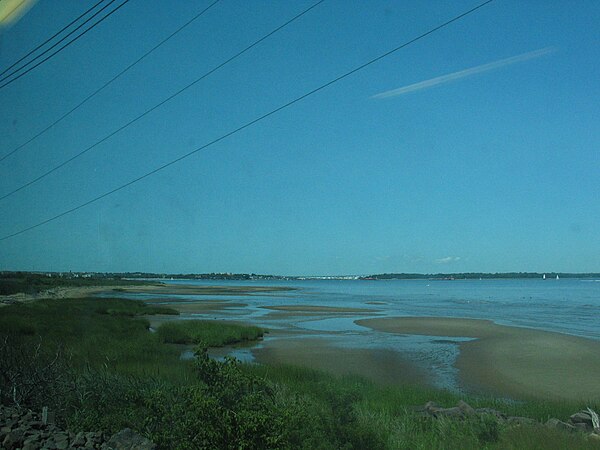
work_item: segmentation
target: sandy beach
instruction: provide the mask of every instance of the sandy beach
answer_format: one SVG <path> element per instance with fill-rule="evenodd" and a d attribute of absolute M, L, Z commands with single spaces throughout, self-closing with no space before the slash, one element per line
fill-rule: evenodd
<path fill-rule="evenodd" d="M 471 341 L 460 343 L 460 353 L 456 365 L 459 370 L 459 381 L 468 390 L 518 398 L 543 398 L 598 401 L 600 397 L 598 378 L 600 371 L 600 342 L 563 334 L 516 327 L 502 326 L 486 320 L 448 318 L 401 317 L 367 319 L 356 321 L 359 325 L 389 333 L 476 338 Z"/>

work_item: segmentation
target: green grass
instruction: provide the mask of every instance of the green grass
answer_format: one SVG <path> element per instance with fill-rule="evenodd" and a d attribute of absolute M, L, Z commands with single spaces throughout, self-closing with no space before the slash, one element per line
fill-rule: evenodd
<path fill-rule="evenodd" d="M 252 365 L 243 368 L 257 376 L 268 380 L 296 394 L 309 397 L 332 415 L 336 416 L 340 414 L 333 399 L 351 399 L 352 427 L 375 433 L 374 441 L 383 443 L 381 448 L 394 449 L 533 449 L 600 448 L 598 442 L 589 440 L 582 434 L 550 430 L 541 425 L 553 416 L 566 422 L 572 413 L 589 406 L 596 410 L 600 409 L 600 405 L 594 403 L 538 400 L 534 401 L 512 401 L 488 397 L 458 394 L 443 390 L 412 385 L 399 386 L 382 386 L 356 376 L 337 377 L 320 371 L 287 365 L 271 366 Z M 475 408 L 488 407 L 496 409 L 510 416 L 530 417 L 538 421 L 540 425 L 514 427 L 504 426 L 488 419 L 477 419 L 461 421 L 449 420 L 435 420 L 420 418 L 414 412 L 415 406 L 421 406 L 431 400 L 445 407 L 455 406 L 459 400 L 465 401 Z"/>
<path fill-rule="evenodd" d="M 179 367 L 175 368 L 179 358 L 178 350 L 162 344 L 155 334 L 149 333 L 149 322 L 140 316 L 151 314 L 172 314 L 173 310 L 167 308 L 149 307 L 138 301 L 117 299 L 65 299 L 45 300 L 3 307 L 0 313 L 0 330 L 17 335 L 21 341 L 33 346 L 43 341 L 43 347 L 51 351 L 56 348 L 62 347 L 76 367 L 90 366 L 107 368 L 138 376 L 152 376 L 160 374 L 179 380 L 185 379 L 188 375 Z"/>
<path fill-rule="evenodd" d="M 201 344 L 211 347 L 218 347 L 241 342 L 256 340 L 262 337 L 265 331 L 258 327 L 203 320 L 184 320 L 168 322 L 163 324 L 158 328 L 157 333 L 162 342 L 176 344 Z"/>
<path fill-rule="evenodd" d="M 531 417 L 543 423 L 551 416 L 567 421 L 569 415 L 587 406 L 599 410 L 600 405 L 573 402 L 527 401 L 520 402 L 463 395 L 411 385 L 387 387 L 353 376 L 338 377 L 301 367 L 244 365 L 230 360 L 219 362 L 211 359 L 201 350 L 196 362 L 180 361 L 178 348 L 164 342 L 201 342 L 205 345 L 220 345 L 261 336 L 263 331 L 258 328 L 204 321 L 176 321 L 160 326 L 158 333 L 150 333 L 145 315 L 166 313 L 162 308 L 144 306 L 142 302 L 116 299 L 67 299 L 41 301 L 4 307 L 0 311 L 0 372 L 9 376 L 0 378 L 0 401 L 11 402 L 9 379 L 16 376 L 20 393 L 28 384 L 32 388 L 23 404 L 36 410 L 49 405 L 73 431 L 103 429 L 112 433 L 127 426 L 149 437 L 165 449 L 210 448 L 362 449 L 528 449 L 598 448 L 598 444 L 577 433 L 571 434 L 538 426 L 507 427 L 487 419 L 457 421 L 425 419 L 416 415 L 413 408 L 432 400 L 449 408 L 462 399 L 474 407 L 492 407 L 510 415 Z M 56 349 L 61 349 L 61 358 L 56 357 Z"/>

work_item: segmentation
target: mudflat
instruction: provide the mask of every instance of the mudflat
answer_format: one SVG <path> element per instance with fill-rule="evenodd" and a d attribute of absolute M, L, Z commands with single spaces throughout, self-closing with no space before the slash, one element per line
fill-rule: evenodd
<path fill-rule="evenodd" d="M 207 286 L 185 285 L 174 285 L 159 284 L 155 285 L 127 286 L 112 289 L 116 294 L 121 293 L 149 294 L 170 295 L 234 295 L 238 296 L 247 295 L 251 295 L 257 293 L 273 292 L 290 291 L 295 289 L 293 288 L 272 286 Z M 105 289 L 105 291 L 110 291 L 110 289 Z"/>
<path fill-rule="evenodd" d="M 412 384 L 427 385 L 429 380 L 428 374 L 397 352 L 384 349 L 366 349 L 338 347 L 330 340 L 323 338 L 289 338 L 265 341 L 261 347 L 252 350 L 257 363 L 272 365 L 282 364 L 306 367 L 327 372 L 338 376 L 351 375 L 357 375 L 379 383 L 394 385 L 403 384 Z"/>
<path fill-rule="evenodd" d="M 261 308 L 277 311 L 281 311 L 297 313 L 373 313 L 379 311 L 375 309 L 343 307 L 335 307 L 312 305 L 281 305 L 277 306 L 262 306 Z"/>
<path fill-rule="evenodd" d="M 459 381 L 468 390 L 518 398 L 543 398 L 600 401 L 600 384 L 597 377 L 600 372 L 600 341 L 552 332 L 496 324 L 490 320 L 424 317 L 392 317 L 357 320 L 356 324 L 380 331 L 392 333 L 476 338 L 471 341 L 460 343 L 460 353 L 456 365 L 459 370 Z"/>

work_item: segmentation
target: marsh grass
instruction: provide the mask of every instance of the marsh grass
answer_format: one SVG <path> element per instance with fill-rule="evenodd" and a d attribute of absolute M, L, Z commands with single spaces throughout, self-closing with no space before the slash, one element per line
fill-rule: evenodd
<path fill-rule="evenodd" d="M 156 336 L 148 331 L 149 323 L 143 316 L 153 314 L 173 314 L 172 309 L 156 307 L 147 307 L 141 302 L 130 300 L 97 298 L 99 299 L 61 299 L 43 300 L 30 303 L 13 305 L 3 308 L 0 317 L 0 332 L 16 335 L 23 342 L 33 346 L 43 343 L 42 347 L 51 351 L 60 346 L 75 367 L 83 367 L 106 368 L 138 376 L 166 376 L 184 382 L 189 376 L 189 370 L 177 364 L 179 359 L 179 350 L 163 345 Z"/>
<path fill-rule="evenodd" d="M 149 333 L 146 314 L 166 314 L 162 308 L 148 307 L 137 301 L 114 299 L 66 299 L 41 301 L 4 307 L 0 313 L 0 337 L 10 338 L 10 345 L 1 348 L 0 363 L 27 376 L 35 372 L 43 382 L 43 396 L 33 394 L 25 405 L 38 409 L 48 404 L 62 413 L 69 428 L 76 431 L 99 429 L 113 432 L 128 426 L 151 438 L 162 448 L 175 449 L 200 448 L 378 449 L 529 449 L 598 448 L 598 444 L 577 433 L 571 434 L 538 426 L 507 427 L 487 418 L 458 421 L 449 419 L 433 420 L 416 415 L 414 407 L 433 401 L 445 407 L 453 406 L 462 399 L 474 407 L 492 407 L 510 415 L 530 417 L 544 423 L 551 416 L 566 421 L 570 414 L 587 407 L 598 410 L 598 404 L 583 402 L 555 402 L 539 400 L 510 401 L 487 397 L 468 396 L 414 385 L 382 386 L 355 376 L 338 377 L 318 371 L 294 366 L 265 366 L 240 364 L 230 359 L 223 362 L 210 359 L 202 348 L 195 362 L 180 361 L 178 347 L 163 343 L 177 341 L 179 337 L 221 346 L 234 340 L 254 339 L 263 334 L 259 328 L 203 321 L 178 321 L 161 326 L 158 333 Z M 62 360 L 48 372 L 48 362 L 55 359 L 59 348 Z M 0 395 L 8 392 L 0 378 Z M 46 353 L 37 355 L 37 347 L 46 349 Z M 0 396 L 3 402 L 11 401 L 10 397 Z"/>
<path fill-rule="evenodd" d="M 284 387 L 290 391 L 310 398 L 329 414 L 339 414 L 330 404 L 332 398 L 350 397 L 355 428 L 375 433 L 374 441 L 383 443 L 380 448 L 395 449 L 505 449 L 556 449 L 575 448 L 579 449 L 598 448 L 597 442 L 588 440 L 583 434 L 577 433 L 572 434 L 547 428 L 541 425 L 553 416 L 567 422 L 570 415 L 596 402 L 579 401 L 519 400 L 500 399 L 488 396 L 465 395 L 416 385 L 394 386 L 382 386 L 359 377 L 351 376 L 338 377 L 327 373 L 295 366 L 281 365 L 266 366 L 246 365 L 245 370 Z M 460 399 L 475 408 L 484 407 L 494 408 L 511 416 L 529 417 L 538 421 L 540 425 L 511 427 L 502 425 L 490 417 L 480 417 L 462 421 L 447 419 L 434 420 L 420 417 L 415 413 L 415 407 L 424 405 L 427 401 L 433 401 L 445 407 L 455 406 Z"/>
<path fill-rule="evenodd" d="M 256 340 L 262 337 L 265 331 L 264 329 L 258 327 L 203 320 L 182 320 L 163 323 L 158 329 L 157 334 L 161 342 L 175 344 L 201 344 L 211 347 L 218 347 L 241 342 Z"/>

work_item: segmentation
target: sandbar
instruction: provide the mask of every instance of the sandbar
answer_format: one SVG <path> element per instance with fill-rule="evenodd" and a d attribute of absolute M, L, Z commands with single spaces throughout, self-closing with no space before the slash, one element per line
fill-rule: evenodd
<path fill-rule="evenodd" d="M 278 311 L 283 311 L 293 313 L 368 313 L 374 313 L 379 311 L 379 310 L 364 308 L 335 307 L 311 305 L 282 305 L 280 306 L 262 306 L 261 308 Z"/>
<path fill-rule="evenodd" d="M 242 308 L 248 306 L 247 304 L 238 302 L 232 302 L 217 300 L 187 301 L 182 303 L 180 299 L 163 299 L 159 302 L 145 301 L 149 305 L 153 305 L 167 307 L 177 310 L 181 313 L 190 314 L 197 314 L 220 311 L 232 308 Z"/>
<path fill-rule="evenodd" d="M 48 299 L 81 298 L 89 297 L 99 293 L 110 291 L 114 289 L 112 286 L 81 286 L 79 287 L 59 287 L 40 292 L 33 294 L 29 294 L 21 293 L 4 296 L 0 296 L 0 306 L 15 303 L 25 303 L 37 300 Z"/>
<path fill-rule="evenodd" d="M 115 294 L 122 293 L 145 294 L 172 295 L 233 295 L 237 296 L 250 295 L 258 293 L 288 291 L 295 290 L 294 288 L 274 286 L 208 286 L 186 285 L 177 285 L 158 284 L 154 285 L 128 286 L 112 289 Z M 104 291 L 112 290 L 109 288 Z"/>
<path fill-rule="evenodd" d="M 383 349 L 366 349 L 338 347 L 327 339 L 321 338 L 289 338 L 264 341 L 261 347 L 252 350 L 257 362 L 262 364 L 273 365 L 294 365 L 324 371 L 337 376 L 356 375 L 379 383 L 391 385 L 414 384 L 426 385 L 429 381 L 428 374 L 406 359 L 396 351 Z"/>
<path fill-rule="evenodd" d="M 499 325 L 489 320 L 427 317 L 393 317 L 357 320 L 356 324 L 380 331 L 391 333 L 475 338 L 475 340 L 460 343 L 460 353 L 455 366 L 459 369 L 459 381 L 466 390 L 516 398 L 539 398 L 598 401 L 600 397 L 600 385 L 598 377 L 600 370 L 600 341 L 553 332 L 510 326 Z"/>

